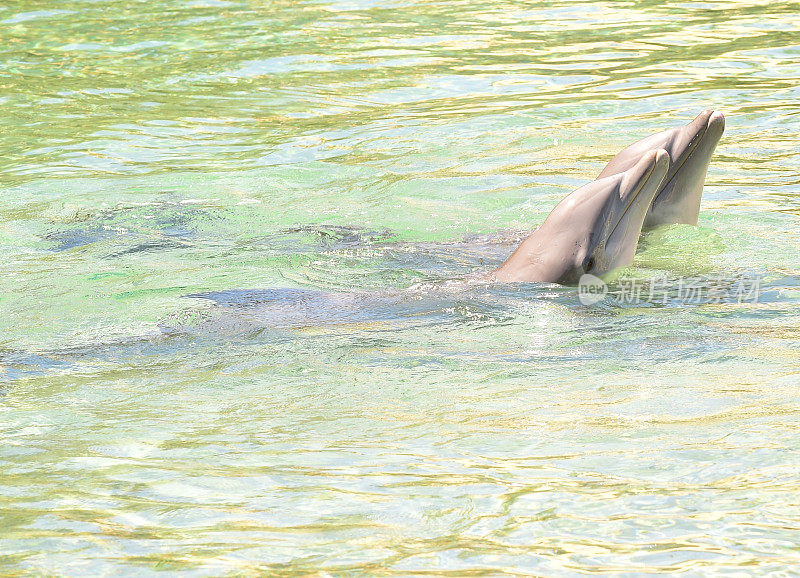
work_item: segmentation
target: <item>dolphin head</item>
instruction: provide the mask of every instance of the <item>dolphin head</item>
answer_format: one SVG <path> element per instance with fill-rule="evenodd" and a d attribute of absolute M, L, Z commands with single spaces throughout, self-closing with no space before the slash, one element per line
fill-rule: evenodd
<path fill-rule="evenodd" d="M 664 149 L 648 151 L 628 170 L 592 182 L 574 191 L 557 205 L 539 228 L 521 244 L 518 248 L 494 273 L 494 278 L 500 281 L 531 281 L 576 284 L 584 272 L 599 276 L 632 262 L 644 219 L 653 199 L 669 168 L 669 155 Z"/>
<path fill-rule="evenodd" d="M 702 190 L 711 156 L 724 131 L 725 121 L 723 114 L 712 110 L 705 110 L 685 126 L 664 131 L 645 138 L 629 146 L 613 158 L 603 170 L 598 179 L 629 170 L 648 150 L 665 149 L 670 157 L 669 169 L 645 219 L 644 227 L 649 228 L 664 224 L 679 223 L 697 225 Z"/>

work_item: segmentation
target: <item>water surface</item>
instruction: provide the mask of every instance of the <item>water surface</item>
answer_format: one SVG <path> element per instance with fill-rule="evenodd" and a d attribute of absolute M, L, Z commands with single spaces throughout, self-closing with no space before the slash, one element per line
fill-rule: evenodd
<path fill-rule="evenodd" d="M 800 7 L 796 3 L 726 2 L 294 1 L 290 2 L 66 0 L 57 4 L 20 0 L 0 6 L 0 242 L 4 257 L 0 286 L 0 563 L 4 573 L 168 575 L 395 575 L 764 574 L 791 571 L 800 564 L 800 357 L 800 160 Z M 637 137 L 687 121 L 709 106 L 727 114 L 727 128 L 710 168 L 698 228 L 675 226 L 644 237 L 631 275 L 734 277 L 746 271 L 763 279 L 759 301 L 580 305 L 576 289 L 537 285 L 502 287 L 453 282 L 497 265 L 566 193 L 595 176 L 610 157 Z"/>

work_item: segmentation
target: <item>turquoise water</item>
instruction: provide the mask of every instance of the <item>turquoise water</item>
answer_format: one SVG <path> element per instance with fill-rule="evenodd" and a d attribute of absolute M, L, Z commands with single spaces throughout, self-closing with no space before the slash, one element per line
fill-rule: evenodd
<path fill-rule="evenodd" d="M 0 237 L 4 258 L 0 289 L 0 573 L 76 575 L 367 575 L 792 574 L 800 563 L 800 267 L 800 160 L 800 10 L 796 4 L 754 2 L 375 2 L 64 1 L 57 4 L 19 0 L 0 6 Z M 612 155 L 637 138 L 687 121 L 709 106 L 727 114 L 727 128 L 710 167 L 698 227 L 674 226 L 644 236 L 631 276 L 732 278 L 745 272 L 761 278 L 759 301 L 580 305 L 575 287 L 466 284 L 457 280 L 496 267 L 565 194 L 595 176 Z"/>

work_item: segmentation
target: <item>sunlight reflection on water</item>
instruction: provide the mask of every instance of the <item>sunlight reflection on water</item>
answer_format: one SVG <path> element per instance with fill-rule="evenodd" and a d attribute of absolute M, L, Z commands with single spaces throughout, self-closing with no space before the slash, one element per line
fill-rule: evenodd
<path fill-rule="evenodd" d="M 6 257 L 0 283 L 0 385 L 2 568 L 8 572 L 75 574 L 388 574 L 775 573 L 796 567 L 800 513 L 798 463 L 800 165 L 797 159 L 800 14 L 792 4 L 753 2 L 638 4 L 595 2 L 269 2 L 125 2 L 68 0 L 52 11 L 26 0 L 1 7 L 0 238 Z M 765 276 L 764 298 L 756 303 L 582 307 L 573 288 L 550 286 L 497 287 L 455 281 L 496 266 L 566 192 L 594 177 L 607 159 L 635 138 L 684 121 L 708 106 L 725 111 L 728 126 L 709 170 L 699 227 L 672 227 L 644 237 L 632 272 L 676 277 L 757 271 Z"/>

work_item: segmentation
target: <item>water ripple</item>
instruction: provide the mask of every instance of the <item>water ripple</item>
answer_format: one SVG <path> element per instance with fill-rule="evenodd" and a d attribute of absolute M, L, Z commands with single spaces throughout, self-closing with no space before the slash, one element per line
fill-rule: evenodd
<path fill-rule="evenodd" d="M 797 151 L 800 87 L 800 11 L 793 2 L 554 2 L 365 0 L 177 1 L 64 0 L 54 10 L 26 0 L 0 5 L 0 243 L 5 253 L 0 286 L 0 499 L 2 568 L 11 574 L 362 575 L 785 574 L 798 566 L 798 455 L 800 172 Z M 764 279 L 759 302 L 628 304 L 579 305 L 576 289 L 544 285 L 497 287 L 463 280 L 497 265 L 566 192 L 595 176 L 609 157 L 639 136 L 682 122 L 709 106 L 726 112 L 728 125 L 709 172 L 699 227 L 671 227 L 643 237 L 632 274 L 708 278 L 757 271 Z"/>

